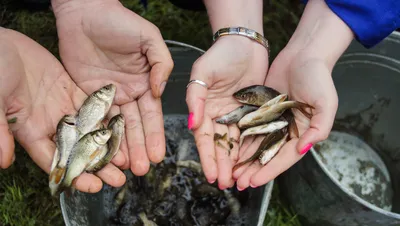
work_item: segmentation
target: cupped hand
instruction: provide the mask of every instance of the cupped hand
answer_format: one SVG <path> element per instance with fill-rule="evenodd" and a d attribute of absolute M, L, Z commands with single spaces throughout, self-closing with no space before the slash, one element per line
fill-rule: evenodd
<path fill-rule="evenodd" d="M 173 62 L 169 51 L 157 27 L 143 18 L 124 7 L 118 0 L 106 0 L 70 1 L 59 4 L 53 0 L 53 9 L 57 19 L 57 26 L 61 59 L 71 77 L 82 90 L 88 94 L 111 82 L 117 85 L 117 91 L 115 99 L 115 104 L 110 111 L 109 118 L 119 113 L 123 113 L 126 119 L 126 132 L 121 144 L 121 150 L 125 155 L 126 162 L 121 168 L 126 169 L 130 167 L 133 173 L 140 176 L 148 172 L 151 162 L 158 163 L 163 160 L 165 153 L 165 142 L 163 118 L 160 96 L 163 92 L 167 80 L 173 67 Z"/>
<path fill-rule="evenodd" d="M 273 88 L 282 93 L 287 93 L 290 99 L 306 103 L 314 107 L 314 110 L 305 109 L 314 115 L 309 119 L 299 111 L 293 108 L 293 111 L 298 129 L 300 138 L 293 137 L 283 146 L 275 157 L 263 167 L 258 161 L 251 164 L 247 164 L 235 171 L 233 176 L 237 179 L 237 187 L 243 189 L 249 186 L 256 187 L 263 185 L 267 183 L 275 178 L 302 158 L 302 157 L 314 144 L 327 138 L 332 127 L 336 112 L 338 103 L 338 99 L 335 87 L 331 77 L 331 72 L 325 62 L 308 54 L 299 53 L 295 54 L 289 49 L 283 49 L 272 64 L 266 80 L 265 85 Z M 240 162 L 250 157 L 255 152 L 251 150 L 240 154 Z M 250 145 L 258 147 L 261 142 L 260 136 Z"/>
<path fill-rule="evenodd" d="M 192 83 L 187 90 L 186 102 L 189 109 L 188 127 L 193 130 L 203 170 L 206 178 L 211 183 L 218 179 L 219 188 L 222 189 L 233 186 L 234 182 L 232 178 L 232 167 L 236 163 L 238 156 L 238 143 L 234 143 L 233 149 L 229 151 L 227 144 L 223 147 L 214 143 L 214 133 L 218 133 L 221 135 L 227 134 L 227 139 L 232 138 L 238 140 L 240 133 L 238 127 L 234 124 L 228 126 L 216 123 L 215 119 L 231 111 L 241 105 L 231 96 L 238 90 L 245 87 L 258 84 L 259 85 L 263 84 L 268 67 L 268 51 L 260 44 L 244 37 L 238 36 L 225 36 L 218 39 L 207 52 L 193 64 L 190 80 L 196 79 L 207 83 L 208 89 L 196 83 Z"/>
<path fill-rule="evenodd" d="M 55 149 L 54 135 L 58 121 L 66 114 L 75 114 L 82 104 L 87 95 L 76 86 L 58 60 L 40 45 L 24 35 L 8 29 L 0 28 L 0 167 L 5 168 L 10 166 L 14 157 L 14 137 L 24 148 L 36 164 L 44 171 L 49 174 Z M 111 163 L 94 175 L 85 173 L 74 180 L 73 185 L 76 189 L 85 192 L 98 192 L 102 187 L 102 180 L 112 186 L 122 186 L 125 182 L 125 175 L 114 165 L 122 165 L 125 158 L 120 154 L 115 157 Z M 8 120 L 15 118 L 16 122 L 8 124 Z"/>

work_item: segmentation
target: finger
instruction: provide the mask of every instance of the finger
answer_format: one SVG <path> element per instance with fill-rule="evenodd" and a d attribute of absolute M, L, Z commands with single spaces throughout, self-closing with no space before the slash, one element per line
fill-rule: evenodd
<path fill-rule="evenodd" d="M 102 181 L 103 181 L 111 186 L 115 187 L 119 187 L 123 185 L 125 183 L 126 179 L 126 178 L 125 174 L 112 164 L 107 164 L 106 166 L 96 173 L 96 175 L 102 179 Z"/>
<path fill-rule="evenodd" d="M 215 149 L 217 161 L 218 171 L 218 185 L 221 190 L 222 190 L 229 187 L 229 186 L 233 185 L 234 182 L 232 178 L 232 161 L 230 157 L 230 154 L 229 147 L 226 141 L 220 140 L 216 141 L 215 142 Z M 214 122 L 214 127 L 215 133 L 222 135 L 226 134 L 227 140 L 230 137 L 228 128 L 226 125 L 222 125 Z"/>
<path fill-rule="evenodd" d="M 245 154 L 248 149 L 248 148 L 254 141 L 258 136 L 247 136 L 244 140 L 242 145 L 239 150 L 239 159 Z"/>
<path fill-rule="evenodd" d="M 121 152 L 121 150 L 118 150 L 118 151 L 111 161 L 111 163 L 118 167 L 124 166 L 125 164 L 125 157 L 124 153 Z"/>
<path fill-rule="evenodd" d="M 3 110 L 0 110 L 0 167 L 4 169 L 8 168 L 12 163 L 13 161 L 15 145 L 13 135 L 9 128 L 8 123 Z"/>
<path fill-rule="evenodd" d="M 174 65 L 170 52 L 160 32 L 156 26 L 149 27 L 150 31 L 150 41 L 146 42 L 144 46 L 144 50 L 151 68 L 150 73 L 150 83 L 152 94 L 154 98 L 160 98 L 165 88 L 167 80 L 170 75 Z"/>
<path fill-rule="evenodd" d="M 309 127 L 300 137 L 297 145 L 297 149 L 300 154 L 304 154 L 309 151 L 313 144 L 325 140 L 328 136 L 332 128 L 336 113 L 337 109 L 337 102 L 331 103 L 328 101 L 326 101 L 320 105 L 317 105 L 316 110 L 315 108 L 315 113 L 311 119 Z"/>
<path fill-rule="evenodd" d="M 197 149 L 199 154 L 200 160 L 204 174 L 209 183 L 214 183 L 218 176 L 217 164 L 216 160 L 215 149 L 213 139 L 214 134 L 214 130 L 211 118 L 206 116 L 202 125 L 197 129 L 193 131 L 195 139 Z"/>
<path fill-rule="evenodd" d="M 90 174 L 85 172 L 73 180 L 72 184 L 72 188 L 73 187 L 82 192 L 91 193 L 96 193 L 100 191 L 102 189 L 103 185 L 103 184 L 100 178 L 92 174 Z"/>
<path fill-rule="evenodd" d="M 249 187 L 250 185 L 250 178 L 256 173 L 260 170 L 262 165 L 259 163 L 258 158 L 256 161 L 247 167 L 237 180 L 237 188 L 240 192 L 241 191 Z"/>
<path fill-rule="evenodd" d="M 204 112 L 205 106 L 205 101 L 207 97 L 207 88 L 197 83 L 191 83 L 187 89 L 186 94 L 186 103 L 189 109 L 188 126 L 189 129 L 196 129 L 200 126 L 203 121 Z M 202 81 L 207 84 L 209 88 L 211 83 L 209 80 L 207 75 L 201 74 L 201 70 L 200 72 L 195 65 L 192 69 L 191 76 L 190 80 L 198 80 Z"/>
<path fill-rule="evenodd" d="M 54 153 L 56 147 L 54 142 L 47 138 L 38 140 L 27 145 L 27 144 L 21 142 L 21 144 L 28 153 L 32 160 L 44 171 L 49 174 Z M 78 190 L 84 192 L 89 192 L 94 193 L 100 191 L 102 187 L 102 182 L 97 176 L 90 174 L 84 173 L 73 180 L 73 186 Z"/>
<path fill-rule="evenodd" d="M 148 172 L 150 165 L 148 157 L 146 152 L 145 141 L 142 122 L 139 111 L 138 107 L 137 102 L 132 102 L 121 106 L 121 111 L 124 115 L 126 120 L 126 134 L 129 156 L 131 170 L 135 175 L 139 176 L 143 176 Z"/>
<path fill-rule="evenodd" d="M 147 92 L 138 100 L 138 104 L 144 128 L 147 154 L 150 161 L 154 163 L 158 163 L 162 161 L 165 155 L 166 148 L 165 146 L 164 123 L 162 111 L 161 99 L 156 99 L 149 93 L 151 92 Z"/>
<path fill-rule="evenodd" d="M 244 152 L 243 156 L 240 157 L 237 164 L 245 161 L 252 157 L 255 153 L 259 147 L 265 136 L 256 136 L 253 141 Z M 250 162 L 243 165 L 236 169 L 233 173 L 233 178 L 236 180 L 243 174 L 248 166 L 251 165 L 251 162 Z"/>
<path fill-rule="evenodd" d="M 229 135 L 230 140 L 233 146 L 233 147 L 230 152 L 230 157 L 233 165 L 234 164 L 237 162 L 237 161 L 239 157 L 239 145 L 238 141 L 239 141 L 240 132 L 239 128 L 235 125 L 229 125 L 228 127 Z"/>
<path fill-rule="evenodd" d="M 290 167 L 303 157 L 297 152 L 295 148 L 298 141 L 297 138 L 292 139 L 283 146 L 275 157 L 250 178 L 250 186 L 254 188 L 265 184 L 274 179 L 279 175 Z"/>

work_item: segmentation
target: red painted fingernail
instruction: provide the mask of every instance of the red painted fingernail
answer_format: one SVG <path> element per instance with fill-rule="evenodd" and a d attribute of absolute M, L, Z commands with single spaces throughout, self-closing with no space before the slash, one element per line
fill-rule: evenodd
<path fill-rule="evenodd" d="M 188 118 L 188 129 L 191 130 L 193 126 L 193 114 L 194 113 L 190 112 Z"/>
<path fill-rule="evenodd" d="M 250 186 L 253 188 L 255 188 L 258 187 L 250 183 Z"/>
<path fill-rule="evenodd" d="M 300 154 L 302 155 L 306 153 L 310 150 L 313 145 L 314 144 L 310 143 L 308 144 L 301 150 Z"/>

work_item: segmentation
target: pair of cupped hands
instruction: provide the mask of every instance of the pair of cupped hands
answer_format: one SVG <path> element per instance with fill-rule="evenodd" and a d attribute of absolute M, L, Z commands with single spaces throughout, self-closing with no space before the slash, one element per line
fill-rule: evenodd
<path fill-rule="evenodd" d="M 124 184 L 126 179 L 121 169 L 130 169 L 136 176 L 147 174 L 151 162 L 158 163 L 163 160 L 165 153 L 165 143 L 163 117 L 160 98 L 173 67 L 171 55 L 157 27 L 126 8 L 118 2 L 100 4 L 89 7 L 66 7 L 53 8 L 56 16 L 59 41 L 59 50 L 63 65 L 43 47 L 21 33 L 0 27 L 0 168 L 8 168 L 15 159 L 14 148 L 14 138 L 20 143 L 39 167 L 49 173 L 55 147 L 54 136 L 57 123 L 63 115 L 76 113 L 88 95 L 106 84 L 113 83 L 117 86 L 117 92 L 108 118 L 119 113 L 125 114 L 126 130 L 120 147 L 120 151 L 107 166 L 95 174 L 84 173 L 74 181 L 73 186 L 82 192 L 98 192 L 102 187 L 102 182 L 118 187 Z M 236 182 L 239 190 L 252 186 L 256 187 L 267 183 L 302 158 L 302 150 L 325 138 L 330 130 L 336 109 L 337 97 L 329 71 L 323 62 L 299 56 L 298 52 L 285 48 L 277 57 L 267 73 L 269 65 L 268 52 L 263 46 L 245 37 L 237 36 L 225 36 L 217 40 L 208 51 L 195 62 L 192 68 L 191 79 L 198 79 L 207 83 L 208 89 L 194 83 L 187 88 L 186 101 L 192 116 L 189 123 L 194 134 L 205 176 L 210 183 L 218 180 L 219 189 L 231 188 Z M 258 163 L 244 165 L 232 173 L 233 165 L 250 157 L 259 146 L 261 138 L 246 138 L 240 150 L 236 143 L 229 156 L 225 150 L 214 145 L 213 134 L 217 133 L 238 139 L 240 130 L 234 125 L 227 126 L 215 123 L 216 118 L 237 108 L 239 104 L 231 95 L 239 89 L 256 84 L 270 86 L 283 93 L 289 94 L 290 98 L 310 104 L 314 107 L 312 121 L 294 111 L 301 139 L 292 138 L 264 168 Z M 17 118 L 16 123 L 8 124 L 7 119 Z"/>

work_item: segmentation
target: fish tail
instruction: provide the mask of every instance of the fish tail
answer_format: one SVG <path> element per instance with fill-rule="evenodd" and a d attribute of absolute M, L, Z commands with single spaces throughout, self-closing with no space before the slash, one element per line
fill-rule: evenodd
<path fill-rule="evenodd" d="M 312 118 L 312 114 L 307 112 L 305 109 L 305 108 L 309 108 L 314 109 L 314 107 L 308 104 L 297 101 L 296 100 L 294 104 L 294 108 L 295 108 L 302 112 L 302 114 L 304 114 L 307 118 L 311 119 Z"/>
<path fill-rule="evenodd" d="M 235 171 L 242 166 L 249 162 L 253 163 L 255 160 L 251 159 L 247 160 L 246 160 L 236 164 L 232 169 L 232 172 Z"/>
<path fill-rule="evenodd" d="M 297 124 L 294 117 L 291 117 L 290 121 L 289 122 L 289 132 L 290 136 L 294 136 L 293 135 L 298 138 L 299 138 L 299 133 L 298 129 Z"/>

